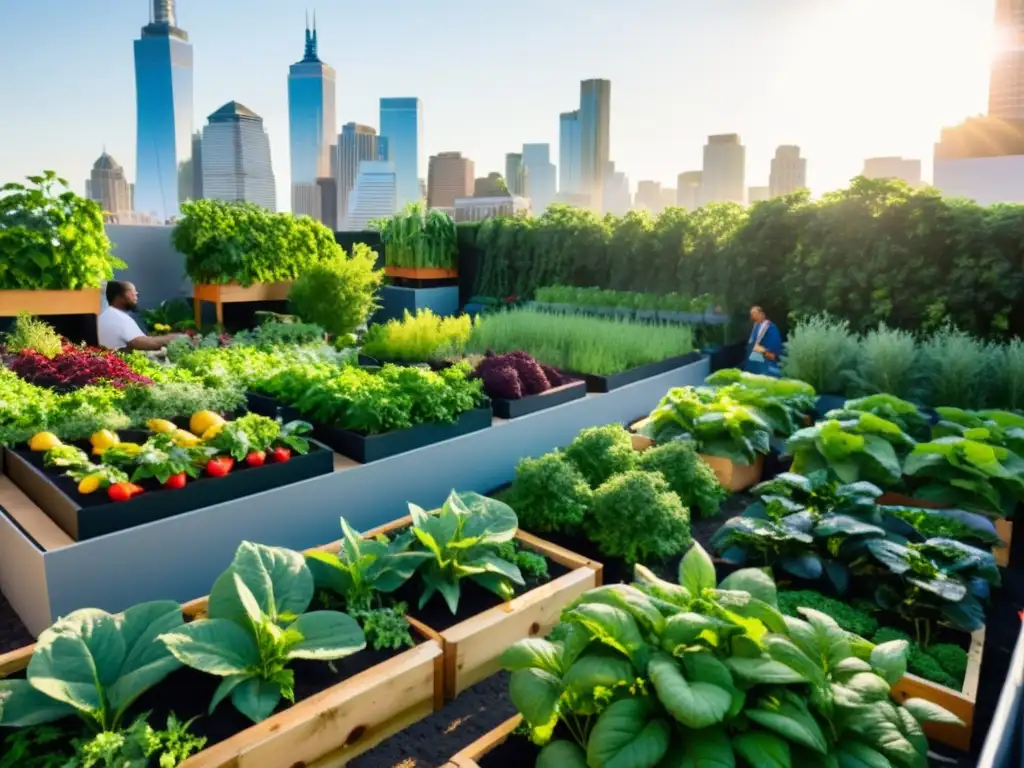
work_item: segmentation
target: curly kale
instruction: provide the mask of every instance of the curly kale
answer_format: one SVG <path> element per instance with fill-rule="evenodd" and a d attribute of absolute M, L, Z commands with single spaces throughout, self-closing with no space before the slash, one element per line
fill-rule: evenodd
<path fill-rule="evenodd" d="M 797 608 L 804 607 L 819 611 L 832 617 L 842 629 L 865 638 L 870 638 L 878 629 L 878 621 L 868 613 L 841 601 L 821 594 L 812 590 L 794 590 L 790 591 L 778 591 L 778 607 L 784 614 L 795 617 L 801 617 Z"/>
<path fill-rule="evenodd" d="M 359 622 L 362 627 L 367 640 L 375 650 L 383 650 L 387 649 L 398 650 L 404 647 L 413 647 L 415 643 L 410 632 L 410 625 L 406 620 L 407 604 L 400 602 L 391 607 L 349 612 Z"/>
<path fill-rule="evenodd" d="M 661 473 L 685 506 L 693 512 L 698 509 L 701 517 L 711 517 L 717 514 L 721 504 L 728 496 L 728 491 L 723 488 L 713 470 L 696 452 L 692 444 L 686 441 L 676 440 L 651 448 L 640 455 L 639 468 L 645 471 Z"/>
<path fill-rule="evenodd" d="M 564 532 L 571 533 L 578 531 L 583 524 L 592 500 L 592 490 L 584 477 L 572 462 L 568 461 L 563 453 L 556 451 L 535 459 L 526 458 L 517 465 L 515 478 L 504 500 L 516 511 L 521 529 L 536 533 Z"/>
<path fill-rule="evenodd" d="M 592 488 L 596 488 L 613 476 L 635 468 L 640 455 L 633 449 L 631 436 L 621 425 L 613 424 L 605 426 L 583 429 L 565 450 L 565 456 L 575 464 Z"/>
<path fill-rule="evenodd" d="M 600 486 L 594 494 L 593 521 L 588 526 L 588 533 L 591 540 L 597 543 L 605 555 L 624 558 L 630 564 L 661 561 L 686 552 L 692 542 L 689 513 L 661 475 L 655 473 L 633 470 L 615 476 Z"/>

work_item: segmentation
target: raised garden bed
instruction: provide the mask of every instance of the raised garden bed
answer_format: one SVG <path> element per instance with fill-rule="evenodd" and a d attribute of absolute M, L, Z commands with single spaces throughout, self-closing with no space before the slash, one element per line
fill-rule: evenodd
<path fill-rule="evenodd" d="M 273 301 L 287 301 L 292 286 L 292 282 L 277 282 L 279 283 L 255 284 L 245 288 L 237 283 L 219 284 L 196 284 L 193 291 L 195 322 L 197 326 L 201 326 L 202 302 L 209 302 L 215 305 L 216 317 L 218 325 L 224 326 L 223 305 L 229 303 L 239 303 Z"/>
<path fill-rule="evenodd" d="M 421 635 L 416 647 L 399 652 L 365 650 L 332 663 L 294 662 L 296 703 L 255 725 L 225 702 L 210 716 L 204 710 L 221 679 L 185 668 L 178 670 L 134 704 L 134 711 L 153 713 L 150 722 L 159 723 L 172 709 L 180 716 L 205 715 L 197 719 L 190 731 L 208 739 L 206 748 L 181 764 L 181 768 L 265 768 L 269 766 L 342 765 L 443 706 L 441 645 L 432 639 Z M 0 656 L 0 676 L 19 675 L 29 664 L 34 645 Z M 200 617 L 206 610 L 205 598 L 181 606 L 186 617 Z"/>
<path fill-rule="evenodd" d="M 23 312 L 38 316 L 77 315 L 99 315 L 102 307 L 99 288 L 88 288 L 77 290 L 0 290 L 0 317 L 14 317 Z"/>
<path fill-rule="evenodd" d="M 524 416 L 585 397 L 587 393 L 587 385 L 585 381 L 574 381 L 561 386 L 553 388 L 545 392 L 516 399 L 491 398 L 494 415 L 499 418 L 512 419 Z"/>
<path fill-rule="evenodd" d="M 218 478 L 206 476 L 188 480 L 184 488 L 173 490 L 162 488 L 156 480 L 143 480 L 138 483 L 146 491 L 126 501 L 114 502 L 102 491 L 86 495 L 77 492 L 77 482 L 63 475 L 59 468 L 48 468 L 43 466 L 43 453 L 30 451 L 24 446 L 4 451 L 4 472 L 29 498 L 76 542 L 124 530 L 330 473 L 334 470 L 331 450 L 311 440 L 309 454 L 292 456 L 288 461 L 253 467 L 238 461 L 229 474 Z"/>
<path fill-rule="evenodd" d="M 522 722 L 522 715 L 515 715 L 453 756 L 444 768 L 484 768 L 488 766 L 533 766 L 541 749 L 525 738 L 509 739 Z"/>
<path fill-rule="evenodd" d="M 618 373 L 605 376 L 599 375 L 565 371 L 565 375 L 583 379 L 586 383 L 588 393 L 606 393 L 635 382 L 665 373 L 674 369 L 688 365 L 701 359 L 701 354 L 697 352 L 691 352 L 684 355 L 677 356 L 640 366 Z"/>
<path fill-rule="evenodd" d="M 390 278 L 399 278 L 409 280 L 440 280 L 458 278 L 458 268 L 424 267 L 409 267 L 385 266 L 385 275 Z"/>
<path fill-rule="evenodd" d="M 602 583 L 602 565 L 521 530 L 514 537 L 518 544 L 548 559 L 552 579 L 504 603 L 491 593 L 479 588 L 482 595 L 475 600 L 468 589 L 466 605 L 479 611 L 463 619 L 450 614 L 438 597 L 421 612 L 410 608 L 409 621 L 417 630 L 440 643 L 444 650 L 444 689 L 446 697 L 453 698 L 463 691 L 500 670 L 498 659 L 503 650 L 518 640 L 530 637 L 545 637 L 558 622 L 561 610 L 578 596 Z M 362 533 L 365 538 L 397 532 L 409 526 L 412 517 L 405 517 Z M 460 600 L 460 615 L 464 605 Z"/>

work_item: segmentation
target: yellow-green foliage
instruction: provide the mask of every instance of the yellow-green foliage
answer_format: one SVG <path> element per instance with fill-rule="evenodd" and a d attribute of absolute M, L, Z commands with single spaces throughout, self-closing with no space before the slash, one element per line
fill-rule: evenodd
<path fill-rule="evenodd" d="M 386 323 L 372 326 L 368 331 L 362 349 L 363 354 L 381 360 L 403 362 L 420 362 L 454 354 L 461 354 L 469 340 L 473 327 L 472 319 L 467 315 L 456 317 L 439 317 L 428 309 L 421 309 L 413 316 L 406 310 L 402 320 L 391 320 Z"/>

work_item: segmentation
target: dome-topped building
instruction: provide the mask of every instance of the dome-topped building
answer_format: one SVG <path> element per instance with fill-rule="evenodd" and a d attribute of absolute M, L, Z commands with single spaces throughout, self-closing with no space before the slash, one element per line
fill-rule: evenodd
<path fill-rule="evenodd" d="M 99 204 L 109 219 L 133 211 L 133 186 L 128 183 L 123 167 L 110 155 L 104 150 L 93 166 L 90 178 L 86 183 L 86 196 Z"/>

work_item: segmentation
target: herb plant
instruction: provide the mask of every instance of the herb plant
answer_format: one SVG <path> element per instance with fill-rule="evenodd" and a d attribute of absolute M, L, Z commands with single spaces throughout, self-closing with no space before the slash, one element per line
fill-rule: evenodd
<path fill-rule="evenodd" d="M 921 372 L 923 393 L 926 402 L 933 405 L 972 408 L 984 407 L 987 397 L 990 373 L 991 350 L 988 344 L 947 323 L 932 336 L 921 343 L 917 363 Z"/>
<path fill-rule="evenodd" d="M 64 343 L 61 338 L 51 326 L 27 313 L 20 313 L 16 319 L 12 328 L 2 339 L 7 352 L 18 354 L 25 352 L 33 352 L 50 359 L 58 355 L 63 351 Z"/>
<path fill-rule="evenodd" d="M 376 270 L 376 253 L 364 244 L 356 244 L 350 256 L 345 256 L 344 252 L 303 271 L 294 284 L 289 295 L 289 300 L 294 309 L 305 321 L 323 327 L 332 337 L 345 338 L 366 321 L 378 306 L 376 296 L 383 279 L 383 270 Z"/>
<path fill-rule="evenodd" d="M 818 394 L 840 394 L 844 392 L 846 375 L 855 369 L 858 352 L 858 342 L 847 321 L 819 315 L 807 319 L 799 323 L 790 331 L 782 360 L 781 371 L 784 376 L 808 382 Z"/>
<path fill-rule="evenodd" d="M 878 327 L 867 332 L 861 340 L 857 351 L 855 368 L 846 372 L 847 390 L 858 396 L 887 394 L 894 397 L 907 399 L 916 393 L 919 374 L 917 363 L 917 340 L 912 332 L 891 328 L 882 323 Z"/>
<path fill-rule="evenodd" d="M 634 469 L 638 461 L 638 453 L 633 450 L 631 436 L 621 425 L 614 424 L 598 427 L 583 428 L 565 450 L 564 457 L 574 464 L 592 488 L 596 488 L 614 475 Z"/>
<path fill-rule="evenodd" d="M 602 553 L 612 557 L 623 558 L 629 563 L 636 563 L 646 560 L 661 561 L 684 552 L 691 543 L 690 520 L 689 511 L 682 504 L 677 494 L 671 491 L 665 479 L 658 473 L 631 470 L 612 477 L 595 490 L 593 500 L 591 517 L 587 527 L 588 538 L 599 546 Z"/>
<path fill-rule="evenodd" d="M 687 441 L 675 440 L 668 443 L 654 446 L 640 454 L 638 468 L 644 471 L 658 473 L 664 477 L 670 490 L 676 493 L 684 507 L 690 510 L 691 516 L 695 511 L 702 517 L 714 517 L 718 512 L 721 504 L 728 496 L 728 492 L 723 488 L 714 472 L 703 459 L 698 456 L 693 446 Z"/>
<path fill-rule="evenodd" d="M 443 317 L 436 315 L 429 309 L 419 309 L 414 316 L 406 310 L 401 320 L 393 319 L 383 324 L 371 325 L 363 341 L 361 349 L 362 354 L 383 362 L 424 362 L 448 355 L 461 353 L 468 341 L 473 327 L 472 320 L 468 315 L 453 317 Z"/>
<path fill-rule="evenodd" d="M 535 458 L 524 458 L 516 467 L 514 480 L 504 500 L 516 511 L 520 526 L 527 531 L 541 534 L 554 532 L 575 533 L 582 529 L 592 501 L 592 490 L 586 479 L 573 463 L 560 450 Z"/>
<path fill-rule="evenodd" d="M 386 264 L 390 267 L 415 268 L 438 268 L 449 269 L 456 266 L 456 229 L 454 221 L 447 213 L 436 209 L 426 210 L 422 204 L 411 203 L 389 218 L 376 219 L 370 225 L 379 231 L 385 254 Z"/>

